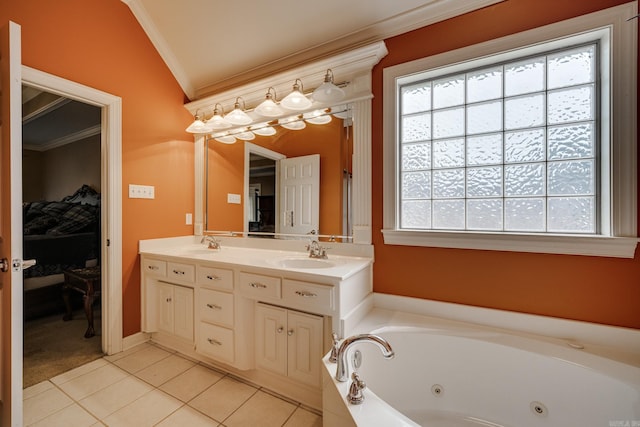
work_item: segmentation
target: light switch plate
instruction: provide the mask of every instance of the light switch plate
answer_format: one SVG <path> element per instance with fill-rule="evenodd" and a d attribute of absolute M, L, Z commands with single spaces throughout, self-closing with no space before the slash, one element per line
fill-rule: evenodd
<path fill-rule="evenodd" d="M 240 194 L 234 194 L 228 193 L 228 203 L 233 204 L 240 204 L 241 202 L 241 198 Z"/>
<path fill-rule="evenodd" d="M 134 198 L 155 199 L 155 190 L 154 186 L 150 186 L 140 185 L 129 184 L 129 198 Z"/>

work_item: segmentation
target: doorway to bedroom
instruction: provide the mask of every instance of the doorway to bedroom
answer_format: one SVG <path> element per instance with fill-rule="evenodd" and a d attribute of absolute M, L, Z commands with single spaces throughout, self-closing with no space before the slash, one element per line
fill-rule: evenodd
<path fill-rule="evenodd" d="M 23 384 L 25 388 L 51 378 L 103 355 L 101 319 L 102 301 L 100 283 L 102 263 L 101 209 L 102 199 L 101 108 L 24 84 L 22 94 L 23 118 L 23 258 L 37 260 L 33 267 L 24 270 L 24 311 Z M 79 274 L 93 281 L 70 281 Z"/>

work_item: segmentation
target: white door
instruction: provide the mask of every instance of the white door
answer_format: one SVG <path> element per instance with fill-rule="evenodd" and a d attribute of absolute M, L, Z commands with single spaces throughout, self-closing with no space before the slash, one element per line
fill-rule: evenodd
<path fill-rule="evenodd" d="M 319 224 L 319 194 L 320 172 L 320 154 L 289 158 L 280 160 L 280 228 L 278 232 L 288 234 L 304 234 L 312 232 L 318 232 Z"/>
<path fill-rule="evenodd" d="M 1 204 L 0 227 L 0 258 L 3 262 L 0 274 L 0 366 L 0 425 L 7 427 L 23 426 L 22 413 L 22 399 L 23 373 L 22 360 L 23 334 L 22 328 L 23 308 L 22 244 L 22 171 L 21 82 L 21 27 L 13 22 L 6 22 L 0 29 L 0 91 L 1 101 L 0 142 L 1 146 L 0 179 L 0 196 Z"/>

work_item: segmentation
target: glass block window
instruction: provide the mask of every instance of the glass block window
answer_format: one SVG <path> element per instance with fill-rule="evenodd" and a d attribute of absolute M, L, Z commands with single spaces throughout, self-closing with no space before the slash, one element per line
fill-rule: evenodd
<path fill-rule="evenodd" d="M 594 234 L 598 232 L 598 84 L 598 43 L 593 43 L 528 57 L 399 86 L 399 229 L 496 231 L 528 233 Z"/>

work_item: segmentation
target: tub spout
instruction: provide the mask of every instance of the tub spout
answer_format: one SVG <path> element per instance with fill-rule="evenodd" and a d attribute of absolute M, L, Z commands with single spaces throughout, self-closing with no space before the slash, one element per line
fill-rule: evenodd
<path fill-rule="evenodd" d="M 348 380 L 348 371 L 347 352 L 350 346 L 359 342 L 370 342 L 376 344 L 381 350 L 385 358 L 389 359 L 394 357 L 394 352 L 389 343 L 383 338 L 379 336 L 371 334 L 361 334 L 346 338 L 342 343 L 338 349 L 337 356 L 337 368 L 335 377 L 337 381 L 344 382 Z"/>

